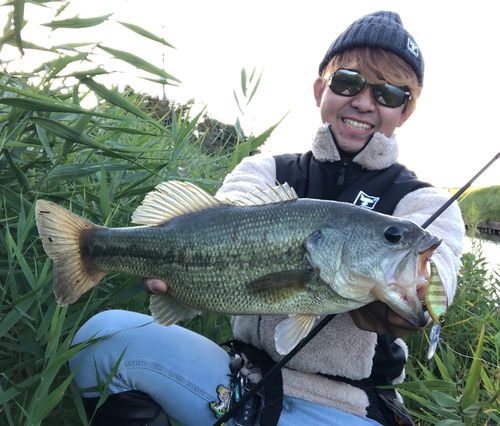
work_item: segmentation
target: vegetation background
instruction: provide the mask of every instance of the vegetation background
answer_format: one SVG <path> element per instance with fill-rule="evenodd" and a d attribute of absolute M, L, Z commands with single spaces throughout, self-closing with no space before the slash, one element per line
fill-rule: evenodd
<path fill-rule="evenodd" d="M 238 121 L 233 125 L 226 125 L 210 118 L 206 112 L 190 117 L 189 106 L 136 93 L 129 87 L 123 92 L 99 83 L 99 76 L 108 74 L 102 66 L 88 69 L 94 49 L 104 47 L 86 42 L 45 48 L 22 38 L 22 28 L 30 23 L 23 20 L 25 0 L 10 0 L 2 6 L 9 11 L 0 40 L 0 50 L 8 44 L 17 46 L 21 55 L 24 49 L 46 50 L 48 59 L 31 73 L 15 73 L 3 62 L 0 78 L 0 425 L 87 425 L 88 421 L 66 362 L 83 346 L 70 347 L 76 331 L 89 317 L 102 310 L 119 308 L 148 313 L 148 300 L 138 278 L 117 275 L 107 278 L 73 305 L 60 308 L 53 297 L 51 262 L 42 249 L 35 225 L 34 208 L 37 198 L 49 199 L 97 223 L 109 226 L 125 226 L 129 224 L 131 214 L 147 193 L 163 180 L 190 181 L 212 193 L 216 191 L 226 174 L 243 158 L 262 145 L 275 126 L 260 134 L 246 137 Z M 499 273 L 491 274 L 486 270 L 479 243 L 463 257 L 456 300 L 450 309 L 448 323 L 442 332 L 443 344 L 432 361 L 426 359 L 428 343 L 427 332 L 407 338 L 412 356 L 407 364 L 408 380 L 398 388 L 420 424 L 445 426 L 497 424 L 499 420 L 500 368 L 500 324 L 498 318 Z M 183 324 L 219 343 L 232 336 L 227 317 L 205 314 Z M 106 51 L 112 57 L 149 73 L 158 84 L 178 84 L 177 78 L 134 55 L 108 47 Z M 54 9 L 54 20 L 48 24 L 53 30 L 106 25 L 109 17 L 59 19 L 58 15 L 69 2 L 62 2 L 59 10 Z M 237 106 L 242 113 L 255 94 L 262 74 L 241 71 L 241 86 L 235 93 Z M 131 23 L 120 23 L 137 36 L 167 46 L 167 41 Z M 472 229 L 480 218 L 483 204 L 490 209 L 489 195 L 469 207 Z M 92 107 L 82 108 L 82 101 L 90 96 L 97 99 Z M 101 378 L 104 402 L 107 378 Z M 40 7 L 52 1 L 33 2 Z"/>

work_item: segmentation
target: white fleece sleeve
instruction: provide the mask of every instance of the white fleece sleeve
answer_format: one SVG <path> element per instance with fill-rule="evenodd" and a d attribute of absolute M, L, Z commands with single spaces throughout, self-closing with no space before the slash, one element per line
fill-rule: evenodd
<path fill-rule="evenodd" d="M 448 302 L 452 302 L 456 290 L 457 274 L 460 267 L 460 258 L 462 251 L 465 228 L 461 213 L 457 203 L 455 202 L 450 206 L 426 229 L 430 232 L 442 238 L 442 243 L 436 250 L 432 256 L 447 292 Z M 452 196 L 449 192 L 443 189 L 431 187 L 417 190 L 406 195 L 397 205 L 393 215 L 399 217 L 411 220 L 421 225 L 445 203 Z"/>
<path fill-rule="evenodd" d="M 233 200 L 238 198 L 245 193 L 250 193 L 254 192 L 256 188 L 266 190 L 271 186 L 276 186 L 276 166 L 275 159 L 268 155 L 260 154 L 243 159 L 241 163 L 225 178 L 222 186 L 216 194 L 216 198 L 222 201 L 226 199 Z"/>

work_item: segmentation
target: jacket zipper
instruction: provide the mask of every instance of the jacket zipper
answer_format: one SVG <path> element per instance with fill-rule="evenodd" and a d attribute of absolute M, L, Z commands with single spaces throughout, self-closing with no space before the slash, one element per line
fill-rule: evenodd
<path fill-rule="evenodd" d="M 342 167 L 339 171 L 339 175 L 338 177 L 337 184 L 335 185 L 342 187 L 344 186 L 345 179 L 347 171 L 348 163 L 343 163 Z"/>

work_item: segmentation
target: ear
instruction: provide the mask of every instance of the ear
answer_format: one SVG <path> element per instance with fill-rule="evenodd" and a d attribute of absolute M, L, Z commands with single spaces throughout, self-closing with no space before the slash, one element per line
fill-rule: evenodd
<path fill-rule="evenodd" d="M 413 111 L 405 110 L 401 115 L 398 121 L 397 127 L 401 127 L 408 119 L 411 115 L 412 115 Z"/>
<path fill-rule="evenodd" d="M 314 96 L 316 100 L 316 104 L 319 108 L 321 104 L 321 101 L 326 85 L 324 81 L 321 77 L 318 77 L 315 81 L 313 86 L 314 90 Z"/>

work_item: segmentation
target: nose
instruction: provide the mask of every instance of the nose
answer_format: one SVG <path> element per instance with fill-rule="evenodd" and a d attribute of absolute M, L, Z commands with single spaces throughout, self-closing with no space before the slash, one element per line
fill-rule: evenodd
<path fill-rule="evenodd" d="M 370 84 L 366 84 L 362 91 L 360 93 L 353 97 L 351 102 L 352 106 L 360 111 L 365 113 L 374 111 L 376 107 L 374 98 L 373 98 L 371 86 Z"/>

